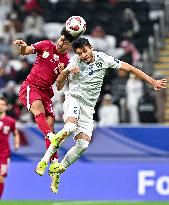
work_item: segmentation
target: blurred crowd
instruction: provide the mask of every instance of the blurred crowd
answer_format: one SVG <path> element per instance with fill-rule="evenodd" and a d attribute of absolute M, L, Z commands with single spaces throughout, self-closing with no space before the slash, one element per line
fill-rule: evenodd
<path fill-rule="evenodd" d="M 160 17 L 163 13 L 164 8 L 163 1 L 149 0 L 69 0 L 0 0 L 0 94 L 7 97 L 10 105 L 9 110 L 9 114 L 21 122 L 33 122 L 32 116 L 20 103 L 18 99 L 18 93 L 20 85 L 29 73 L 32 65 L 36 56 L 32 55 L 23 57 L 19 56 L 16 49 L 10 45 L 16 39 L 22 39 L 26 41 L 28 45 L 44 39 L 48 39 L 56 41 L 62 27 L 67 19 L 73 15 L 80 15 L 87 21 L 87 30 L 85 34 L 92 43 L 95 50 L 99 50 L 138 67 L 143 70 L 142 54 L 148 43 L 148 38 L 153 32 L 153 27 L 154 23 L 158 22 Z M 108 69 L 104 81 L 101 94 L 96 107 L 96 112 L 94 118 L 100 125 L 112 125 L 120 123 L 160 123 L 164 122 L 163 116 L 166 96 L 165 89 L 159 92 L 155 92 L 140 80 L 136 78 L 132 75 L 128 76 L 125 72 Z M 63 113 L 63 104 L 64 98 L 63 91 L 59 92 L 54 88 L 56 94 L 53 100 L 56 117 L 56 121 L 62 121 Z M 156 79 L 161 78 L 161 73 L 151 73 Z M 70 50 L 70 56 L 74 55 Z"/>

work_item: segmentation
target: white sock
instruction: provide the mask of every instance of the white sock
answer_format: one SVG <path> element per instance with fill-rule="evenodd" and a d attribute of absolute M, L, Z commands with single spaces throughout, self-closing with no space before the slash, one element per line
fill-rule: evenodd
<path fill-rule="evenodd" d="M 88 141 L 81 139 L 80 139 L 76 141 L 76 145 L 71 148 L 67 153 L 64 158 L 61 162 L 62 165 L 66 168 L 68 167 L 76 161 L 83 153 L 87 148 L 89 143 Z"/>
<path fill-rule="evenodd" d="M 56 148 L 51 144 L 50 145 L 46 152 L 44 156 L 41 160 L 41 161 L 45 161 L 47 164 L 50 160 L 50 157 L 56 152 Z"/>
<path fill-rule="evenodd" d="M 76 154 L 75 147 L 75 146 L 71 148 L 67 153 L 61 162 L 61 163 L 66 169 L 68 167 L 76 161 L 80 156 Z"/>
<path fill-rule="evenodd" d="M 49 133 L 48 133 L 46 137 L 51 141 L 53 137 L 54 135 L 55 137 L 55 134 L 51 132 Z"/>

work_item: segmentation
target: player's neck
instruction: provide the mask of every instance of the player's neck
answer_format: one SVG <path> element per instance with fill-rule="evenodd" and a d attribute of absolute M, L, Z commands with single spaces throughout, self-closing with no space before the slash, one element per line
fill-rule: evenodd
<path fill-rule="evenodd" d="M 63 54 L 64 54 L 68 51 L 61 51 L 59 52 L 58 50 L 58 53 Z"/>
<path fill-rule="evenodd" d="M 95 56 L 93 52 L 91 54 L 91 60 L 88 62 L 85 63 L 88 64 L 88 65 L 94 62 L 95 60 Z"/>
<path fill-rule="evenodd" d="M 60 54 L 64 54 L 68 51 L 66 50 L 58 51 L 57 46 L 58 45 L 55 45 L 56 51 Z"/>
<path fill-rule="evenodd" d="M 95 60 L 95 56 L 93 51 L 92 53 L 92 57 L 90 63 L 93 63 Z"/>

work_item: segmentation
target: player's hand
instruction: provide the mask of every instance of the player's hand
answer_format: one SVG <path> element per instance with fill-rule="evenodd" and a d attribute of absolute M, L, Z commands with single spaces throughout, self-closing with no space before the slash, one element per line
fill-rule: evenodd
<path fill-rule="evenodd" d="M 59 63 L 58 65 L 58 69 L 60 73 L 64 70 L 64 63 Z"/>
<path fill-rule="evenodd" d="M 19 45 L 17 46 L 26 47 L 27 46 L 26 42 L 25 42 L 22 40 L 15 40 L 12 44 L 16 46 Z"/>
<path fill-rule="evenodd" d="M 71 69 L 70 72 L 72 74 L 76 74 L 80 72 L 80 71 L 79 67 L 75 67 Z"/>
<path fill-rule="evenodd" d="M 16 142 L 15 141 L 14 148 L 16 150 L 18 150 L 20 146 L 20 144 Z"/>
<path fill-rule="evenodd" d="M 160 80 L 155 80 L 153 84 L 155 90 L 157 90 L 157 91 L 161 89 L 162 88 L 166 88 L 167 86 L 167 79 L 162 79 Z"/>
<path fill-rule="evenodd" d="M 68 67 L 64 70 L 68 70 L 70 72 L 68 73 L 75 74 L 76 74 L 80 72 L 80 68 L 78 67 Z"/>

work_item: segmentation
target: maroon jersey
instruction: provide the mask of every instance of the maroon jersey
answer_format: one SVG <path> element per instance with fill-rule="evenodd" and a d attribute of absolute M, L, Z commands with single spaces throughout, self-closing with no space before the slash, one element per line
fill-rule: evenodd
<path fill-rule="evenodd" d="M 9 137 L 10 133 L 15 131 L 15 127 L 16 121 L 12 118 L 6 115 L 7 116 L 5 116 L 1 119 L 0 120 L 0 158 L 7 157 L 10 155 L 9 141 Z"/>
<path fill-rule="evenodd" d="M 32 46 L 34 49 L 34 53 L 37 53 L 37 56 L 35 62 L 31 71 L 27 78 L 27 81 L 28 79 L 30 85 L 33 85 L 37 87 L 44 88 L 48 88 L 52 86 L 55 82 L 57 78 L 59 73 L 58 68 L 58 64 L 63 62 L 66 68 L 69 59 L 67 53 L 62 54 L 57 51 L 55 44 L 48 40 L 43 40 L 45 41 L 41 41 L 34 44 Z"/>

